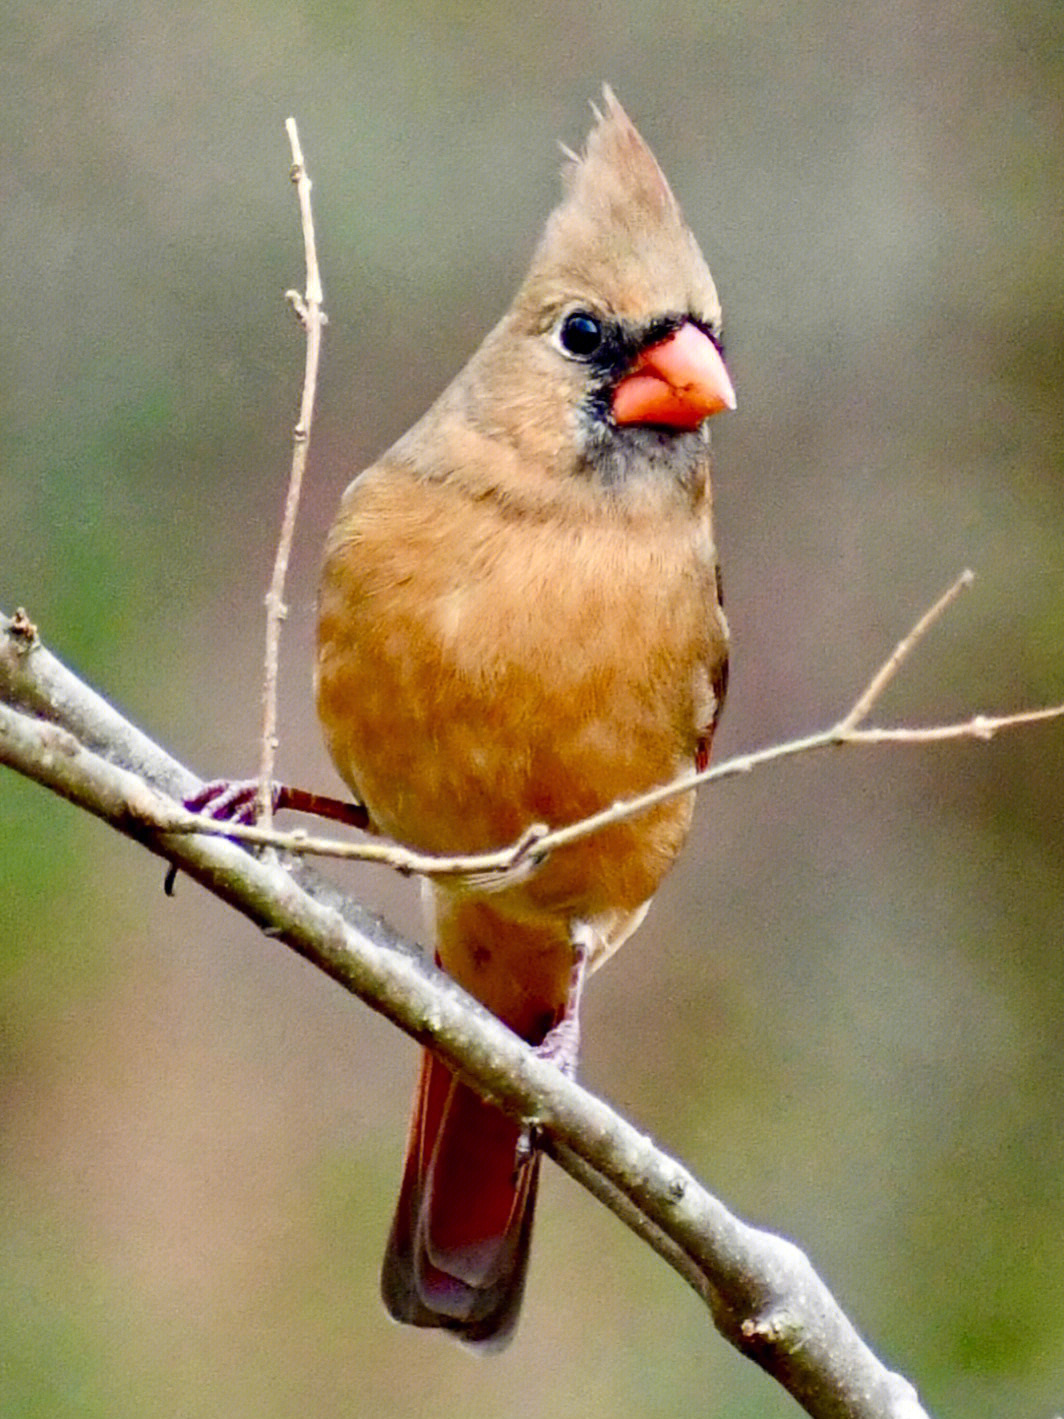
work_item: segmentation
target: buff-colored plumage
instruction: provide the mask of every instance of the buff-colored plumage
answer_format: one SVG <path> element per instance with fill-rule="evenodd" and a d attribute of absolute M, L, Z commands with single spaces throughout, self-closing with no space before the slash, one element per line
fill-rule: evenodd
<path fill-rule="evenodd" d="M 566 199 L 552 215 L 515 303 L 421 422 L 347 489 L 329 537 L 321 586 L 317 683 L 318 712 L 337 768 L 368 811 L 374 829 L 418 849 L 445 854 L 493 848 L 513 841 L 530 822 L 567 823 L 704 762 L 724 691 L 727 647 L 711 518 L 706 415 L 731 401 L 718 352 L 720 308 L 710 275 L 656 161 L 609 91 L 582 156 L 566 165 Z M 523 1285 L 538 1163 L 515 1167 L 517 1126 L 485 1106 L 438 1063 L 425 1062 L 403 1189 L 384 1271 L 385 1299 L 398 1319 L 450 1329 L 469 1340 L 499 1342 L 513 1329 Z M 689 795 L 559 853 L 530 877 L 497 890 L 434 888 L 434 947 L 445 970 L 525 1038 L 537 1044 L 566 1013 L 576 942 L 596 966 L 634 929 L 685 840 L 693 806 Z M 662 402 L 656 350 L 689 349 L 708 372 Z M 570 350 L 588 330 L 567 325 L 574 311 L 605 333 L 590 356 Z M 610 415 L 622 384 L 635 415 Z M 652 388 L 646 417 L 637 372 Z M 667 412 L 694 399 L 694 416 Z"/>

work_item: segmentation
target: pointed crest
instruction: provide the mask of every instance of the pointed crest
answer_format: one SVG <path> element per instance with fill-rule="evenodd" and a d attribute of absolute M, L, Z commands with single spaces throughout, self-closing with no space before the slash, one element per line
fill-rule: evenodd
<path fill-rule="evenodd" d="M 543 295 L 570 285 L 600 298 L 608 307 L 633 313 L 689 309 L 711 321 L 719 318 L 719 302 L 705 263 L 660 166 L 610 88 L 605 85 L 601 109 L 593 104 L 594 122 L 581 154 L 567 150 L 563 174 L 565 198 L 550 216 L 532 263 L 525 292 Z"/>
<path fill-rule="evenodd" d="M 639 209 L 658 220 L 671 218 L 683 224 L 681 214 L 665 176 L 649 148 L 608 85 L 604 85 L 602 110 L 592 101 L 591 107 L 595 120 L 581 155 L 571 155 L 563 171 L 563 179 L 570 201 L 590 206 L 606 206 L 613 210 L 628 213 Z"/>

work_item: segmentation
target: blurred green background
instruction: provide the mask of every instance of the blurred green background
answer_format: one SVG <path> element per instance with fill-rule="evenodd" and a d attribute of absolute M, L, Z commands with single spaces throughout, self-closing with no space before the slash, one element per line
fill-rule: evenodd
<path fill-rule="evenodd" d="M 721 286 L 739 413 L 715 423 L 718 522 L 736 656 L 720 755 L 806 732 L 837 716 L 912 619 L 968 564 L 979 579 L 890 692 L 881 718 L 910 723 L 1064 699 L 1064 212 L 1064 10 L 1058 0 L 859 3 L 378 4 L 6 0 L 0 51 L 0 268 L 3 278 L 0 606 L 25 605 L 54 649 L 202 774 L 245 774 L 254 766 L 264 594 L 276 535 L 304 347 L 280 292 L 302 282 L 302 252 L 282 119 L 296 113 L 311 168 L 330 325 L 285 638 L 281 770 L 288 779 L 338 792 L 311 712 L 310 653 L 318 549 L 342 486 L 422 411 L 506 305 L 557 190 L 558 141 L 580 142 L 601 80 L 611 81 L 667 170 Z M 157 861 L 9 774 L 0 779 L 0 1410 L 6 1419 L 376 1416 L 785 1416 L 794 1403 L 717 1338 L 693 1295 L 608 1215 L 552 1169 L 543 1192 L 525 1316 L 511 1350 L 481 1363 L 443 1339 L 394 1329 L 375 1298 L 415 1068 L 411 1044 L 183 880 L 167 902 Z M 1049 725 L 983 744 L 841 753 L 766 771 L 703 795 L 695 838 L 640 935 L 589 992 L 584 1079 L 682 1158 L 739 1213 L 798 1239 L 878 1351 L 912 1376 L 942 1419 L 1048 1415 L 1064 1404 L 1064 728 Z M 420 929 L 413 885 L 353 870 L 341 875 L 412 934 Z"/>

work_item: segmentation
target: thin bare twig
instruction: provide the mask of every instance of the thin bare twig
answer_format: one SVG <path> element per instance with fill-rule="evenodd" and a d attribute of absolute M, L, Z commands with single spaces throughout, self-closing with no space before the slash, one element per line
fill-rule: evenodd
<path fill-rule="evenodd" d="M 310 836 L 303 830 L 281 833 L 274 830 L 218 821 L 205 816 L 175 812 L 166 825 L 170 832 L 193 832 L 282 849 L 300 855 L 362 861 L 432 878 L 466 878 L 484 887 L 505 885 L 540 865 L 550 853 L 704 785 L 749 772 L 764 765 L 841 745 L 924 744 L 963 739 L 987 741 L 1000 731 L 1064 716 L 1064 704 L 997 715 L 977 714 L 965 720 L 929 726 L 860 727 L 906 659 L 975 576 L 967 569 L 919 619 L 901 640 L 845 714 L 833 726 L 813 734 L 734 757 L 698 773 L 689 773 L 634 798 L 619 801 L 577 822 L 554 830 L 543 824 L 532 824 L 516 842 L 487 853 L 444 857 L 416 852 L 391 842 L 353 842 Z"/>
<path fill-rule="evenodd" d="M 974 573 L 966 568 L 945 592 L 923 615 L 897 645 L 888 660 L 879 668 L 840 725 L 840 729 L 853 730 L 864 720 L 910 653 L 964 590 L 970 588 L 974 582 Z"/>
<path fill-rule="evenodd" d="M 266 630 L 262 706 L 263 710 L 256 808 L 258 820 L 267 829 L 272 826 L 272 791 L 277 743 L 277 691 L 281 626 L 287 613 L 284 590 L 303 478 L 308 457 L 323 327 L 326 321 L 310 197 L 312 184 L 306 169 L 295 120 L 289 116 L 285 125 L 292 152 L 291 179 L 296 184 L 304 243 L 306 275 L 306 294 L 288 290 L 286 298 L 298 315 L 306 333 L 305 367 L 299 414 L 294 430 L 290 477 L 270 587 L 266 596 Z"/>

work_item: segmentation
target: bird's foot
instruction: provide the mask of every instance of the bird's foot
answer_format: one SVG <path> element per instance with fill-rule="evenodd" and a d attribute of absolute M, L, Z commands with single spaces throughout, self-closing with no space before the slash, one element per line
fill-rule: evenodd
<path fill-rule="evenodd" d="M 260 801 L 259 795 L 260 783 L 253 779 L 238 780 L 224 779 L 215 779 L 206 782 L 194 793 L 184 800 L 184 806 L 191 812 L 218 820 L 246 824 L 254 823 L 259 811 Z M 277 812 L 283 786 L 275 782 L 271 787 L 271 808 Z"/>
<path fill-rule="evenodd" d="M 183 805 L 190 812 L 207 816 L 217 821 L 248 825 L 256 822 L 260 806 L 259 781 L 254 779 L 239 780 L 215 779 L 206 782 L 184 800 Z M 337 799 L 274 782 L 271 786 L 271 811 L 293 810 L 343 824 L 364 831 L 370 828 L 368 812 L 362 804 Z M 164 880 L 164 891 L 167 896 L 173 896 L 178 869 L 171 863 Z"/>
<path fill-rule="evenodd" d="M 193 794 L 184 800 L 184 806 L 192 812 L 204 814 L 217 820 L 248 824 L 254 822 L 258 811 L 260 782 L 254 779 L 240 780 L 217 779 L 206 782 Z M 271 786 L 271 806 L 273 812 L 292 810 L 363 830 L 369 827 L 368 812 L 362 804 L 337 799 L 275 782 Z"/>
<path fill-rule="evenodd" d="M 533 1050 L 536 1056 L 554 1065 L 567 1078 L 575 1078 L 581 1037 L 579 1012 L 590 956 L 590 929 L 577 922 L 572 931 L 573 963 L 567 1000 L 560 1017 Z M 538 1125 L 533 1121 L 525 1123 L 518 1137 L 515 1153 L 515 1177 L 531 1159 L 537 1145 Z"/>
<path fill-rule="evenodd" d="M 580 1024 L 579 1015 L 591 951 L 591 932 L 584 922 L 576 922 L 571 929 L 573 960 L 567 996 L 562 1013 L 535 1049 L 538 1056 L 552 1063 L 568 1078 L 575 1077 L 580 1041 Z"/>
<path fill-rule="evenodd" d="M 566 1078 L 575 1078 L 579 1052 L 580 1036 L 580 1023 L 577 1016 L 567 1011 L 534 1049 L 537 1057 L 555 1065 Z"/>

